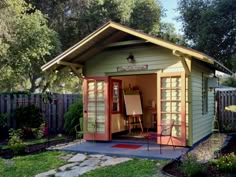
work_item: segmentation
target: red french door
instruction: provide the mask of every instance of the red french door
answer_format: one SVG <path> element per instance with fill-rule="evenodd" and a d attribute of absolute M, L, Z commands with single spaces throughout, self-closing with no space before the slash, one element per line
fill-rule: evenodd
<path fill-rule="evenodd" d="M 186 80 L 185 73 L 162 73 L 158 74 L 158 108 L 158 122 L 157 127 L 159 135 L 161 132 L 161 126 L 163 122 L 170 122 L 171 119 L 174 120 L 174 126 L 172 130 L 172 137 L 174 145 L 179 146 L 186 146 Z M 162 137 L 162 144 L 167 144 L 169 137 Z M 160 139 L 158 139 L 158 143 L 160 143 Z M 169 144 L 171 143 L 170 141 Z"/>
<path fill-rule="evenodd" d="M 110 126 L 109 117 L 109 101 L 108 94 L 109 96 L 108 84 L 109 78 L 107 77 L 97 77 L 93 78 L 88 78 L 84 79 L 84 128 L 88 133 L 84 135 L 85 140 L 93 140 L 106 141 L 110 140 L 110 131 L 109 124 Z"/>

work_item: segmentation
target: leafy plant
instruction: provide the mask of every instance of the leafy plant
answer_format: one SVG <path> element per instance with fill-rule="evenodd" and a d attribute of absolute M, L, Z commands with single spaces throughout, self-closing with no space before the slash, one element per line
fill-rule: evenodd
<path fill-rule="evenodd" d="M 206 169 L 204 165 L 204 164 L 201 163 L 197 161 L 197 160 L 196 156 L 189 154 L 187 154 L 184 158 L 182 162 L 182 163 L 179 168 L 180 168 L 181 172 L 185 175 L 189 177 L 194 177 L 203 175 Z"/>
<path fill-rule="evenodd" d="M 13 152 L 15 154 L 20 154 L 24 152 L 26 145 L 23 143 L 22 136 L 23 133 L 21 129 L 13 130 L 15 129 L 10 129 L 9 132 L 9 140 L 8 145 L 9 143 L 10 148 Z"/>
<path fill-rule="evenodd" d="M 38 138 L 42 138 L 43 136 L 43 130 L 45 126 L 45 124 L 43 123 L 39 126 L 41 127 L 36 128 L 32 128 L 32 132 L 34 136 L 34 137 Z"/>
<path fill-rule="evenodd" d="M 15 114 L 16 122 L 18 128 L 28 127 L 33 128 L 37 128 L 44 122 L 43 117 L 41 113 L 40 109 L 33 105 L 29 105 L 29 106 L 20 107 L 15 110 Z"/>
<path fill-rule="evenodd" d="M 215 161 L 213 163 L 218 169 L 219 171 L 224 172 L 236 172 L 236 155 L 233 153 L 229 153 L 231 154 L 221 156 Z"/>
<path fill-rule="evenodd" d="M 80 117 L 83 117 L 83 104 L 81 100 L 78 100 L 71 105 L 70 106 L 68 110 L 69 111 L 65 113 L 64 116 L 65 123 L 64 124 L 64 128 L 66 132 L 72 135 L 72 134 L 75 135 L 75 126 L 79 124 L 80 120 Z"/>
<path fill-rule="evenodd" d="M 233 122 L 227 122 L 229 123 L 225 123 L 221 126 L 223 127 L 223 131 L 228 132 L 233 132 L 235 129 L 235 124 L 234 126 Z"/>

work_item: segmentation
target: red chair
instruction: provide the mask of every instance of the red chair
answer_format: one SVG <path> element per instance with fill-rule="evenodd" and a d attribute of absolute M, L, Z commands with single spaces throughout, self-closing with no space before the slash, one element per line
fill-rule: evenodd
<path fill-rule="evenodd" d="M 149 152 L 149 145 L 150 139 L 158 139 L 156 138 L 160 137 L 160 154 L 162 153 L 161 149 L 162 143 L 162 137 L 169 137 L 169 138 L 166 145 L 169 145 L 170 140 L 173 147 L 173 150 L 175 150 L 175 147 L 173 143 L 172 134 L 172 130 L 174 126 L 174 120 L 172 119 L 168 121 L 170 122 L 169 123 L 165 121 L 162 121 L 160 126 L 161 128 L 161 132 L 160 134 L 156 133 L 148 133 L 145 137 L 147 140 L 147 149 Z"/>

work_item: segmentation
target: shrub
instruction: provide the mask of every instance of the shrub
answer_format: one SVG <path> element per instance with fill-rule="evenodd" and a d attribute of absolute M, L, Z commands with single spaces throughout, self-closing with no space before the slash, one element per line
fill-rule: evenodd
<path fill-rule="evenodd" d="M 187 154 L 183 160 L 181 165 L 180 166 L 180 171 L 185 175 L 189 177 L 194 177 L 204 175 L 206 169 L 204 165 L 204 164 L 201 163 L 197 161 L 197 160 L 196 156 Z"/>
<path fill-rule="evenodd" d="M 75 135 L 75 126 L 79 124 L 80 117 L 83 117 L 83 104 L 81 100 L 78 100 L 71 105 L 70 106 L 68 110 L 69 111 L 64 114 L 64 122 L 65 120 L 64 127 L 65 131 L 71 135 Z"/>
<path fill-rule="evenodd" d="M 236 172 L 236 157 L 234 153 L 229 153 L 231 154 L 221 156 L 214 162 L 213 163 L 218 169 L 219 171 L 224 172 Z"/>
<path fill-rule="evenodd" d="M 9 140 L 8 145 L 9 145 L 11 150 L 12 150 L 14 154 L 20 154 L 24 152 L 26 145 L 23 143 L 22 138 L 23 131 L 21 129 L 13 130 L 15 129 L 10 129 L 9 132 Z"/>
<path fill-rule="evenodd" d="M 44 122 L 40 109 L 33 105 L 29 105 L 29 106 L 20 107 L 15 110 L 15 114 L 16 122 L 18 128 L 28 127 L 33 128 L 37 128 Z"/>

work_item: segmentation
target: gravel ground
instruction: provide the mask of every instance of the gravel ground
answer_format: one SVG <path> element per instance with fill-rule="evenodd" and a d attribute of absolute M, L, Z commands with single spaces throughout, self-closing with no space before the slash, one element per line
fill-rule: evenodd
<path fill-rule="evenodd" d="M 213 133 L 210 137 L 195 147 L 189 152 L 187 153 L 196 156 L 197 160 L 202 162 L 206 162 L 210 160 L 211 159 L 215 159 L 213 158 L 217 155 L 213 152 L 220 150 L 222 147 L 225 141 L 227 136 L 226 134 L 218 133 Z"/>

